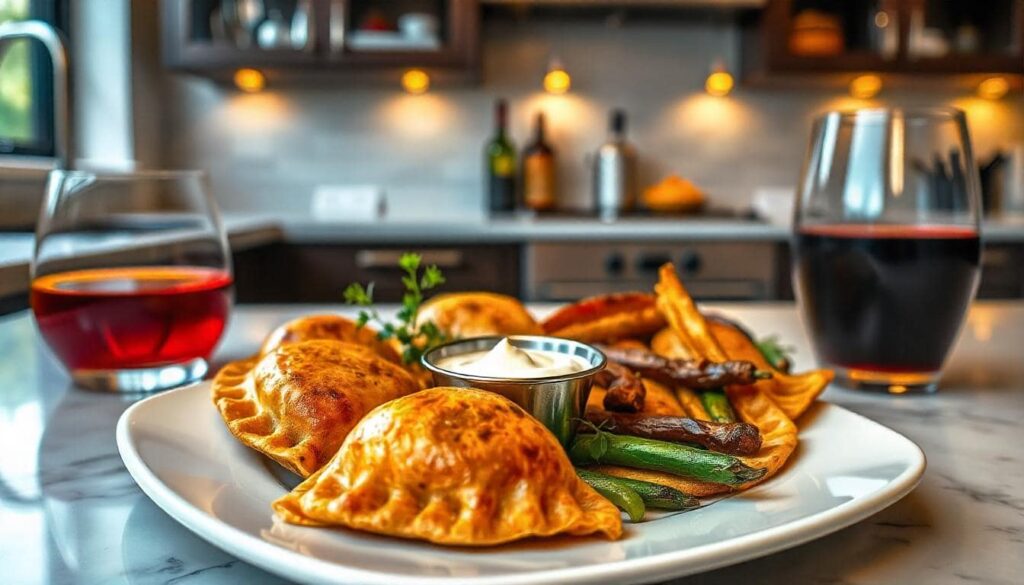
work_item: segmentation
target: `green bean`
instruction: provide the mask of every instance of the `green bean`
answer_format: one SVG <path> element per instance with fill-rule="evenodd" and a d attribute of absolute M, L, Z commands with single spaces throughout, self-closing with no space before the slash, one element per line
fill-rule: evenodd
<path fill-rule="evenodd" d="M 727 455 L 662 441 L 602 432 L 596 434 L 578 435 L 569 451 L 570 457 L 575 464 L 608 464 L 659 471 L 708 482 L 730 485 L 737 485 L 761 478 L 768 470 L 764 468 L 752 468 L 744 464 L 737 458 Z"/>
<path fill-rule="evenodd" d="M 588 473 L 583 470 L 577 469 L 577 474 L 600 494 L 622 510 L 626 512 L 632 522 L 639 522 L 645 517 L 645 503 L 637 492 L 614 478 L 607 476 L 597 477 L 601 474 Z"/>
<path fill-rule="evenodd" d="M 641 498 L 647 507 L 668 510 L 687 510 L 699 507 L 699 502 L 696 498 L 671 487 L 644 481 L 613 476 L 598 472 L 585 469 L 577 468 L 577 474 L 593 486 L 592 481 L 608 481 L 617 483 L 636 492 Z"/>
<path fill-rule="evenodd" d="M 734 423 L 737 419 L 727 396 L 722 389 L 704 391 L 700 393 L 700 399 L 711 420 L 715 422 Z"/>

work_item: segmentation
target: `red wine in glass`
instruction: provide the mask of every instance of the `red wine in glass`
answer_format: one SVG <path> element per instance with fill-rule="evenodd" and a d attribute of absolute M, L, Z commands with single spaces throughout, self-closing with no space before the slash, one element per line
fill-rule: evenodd
<path fill-rule="evenodd" d="M 980 256 L 980 185 L 964 111 L 947 107 L 887 108 L 828 112 L 816 118 L 796 200 L 793 236 L 794 288 L 819 361 L 835 370 L 836 385 L 854 389 L 878 390 L 896 394 L 936 391 L 942 370 L 969 309 L 978 283 Z"/>
<path fill-rule="evenodd" d="M 972 227 L 928 225 L 878 225 L 839 224 L 801 227 L 795 236 L 795 281 L 804 310 L 804 318 L 823 362 L 842 368 L 851 379 L 870 378 L 873 373 L 889 373 L 895 386 L 901 379 L 910 384 L 939 372 L 956 337 L 978 281 L 980 254 L 979 233 Z"/>
<path fill-rule="evenodd" d="M 208 360 L 225 329 L 233 298 L 230 251 L 214 198 L 210 196 L 205 175 L 198 171 L 140 171 L 128 173 L 100 173 L 72 170 L 51 171 L 36 233 L 36 247 L 32 258 L 30 300 L 39 332 L 78 387 L 102 391 L 136 393 L 157 391 L 197 382 L 210 370 Z"/>
<path fill-rule="evenodd" d="M 72 371 L 148 368 L 208 358 L 222 334 L 230 311 L 232 277 L 223 270 L 197 267 L 131 267 L 81 270 L 43 276 L 34 281 L 31 288 L 31 303 L 41 335 L 63 363 Z"/>

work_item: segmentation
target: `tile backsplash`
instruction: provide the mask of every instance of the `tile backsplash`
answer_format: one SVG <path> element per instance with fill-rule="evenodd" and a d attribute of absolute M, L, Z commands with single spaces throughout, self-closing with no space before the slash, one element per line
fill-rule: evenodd
<path fill-rule="evenodd" d="M 492 103 L 499 96 L 510 99 L 512 135 L 519 148 L 529 139 L 532 115 L 541 109 L 548 115 L 551 140 L 558 152 L 564 207 L 589 207 L 590 171 L 587 157 L 604 139 L 609 109 L 622 106 L 629 115 L 629 136 L 640 152 L 642 182 L 647 185 L 674 171 L 705 189 L 716 206 L 746 206 L 756 188 L 794 186 L 804 153 L 811 119 L 821 111 L 838 107 L 951 103 L 967 108 L 979 158 L 1024 140 L 1024 106 L 1019 96 L 989 103 L 960 92 L 913 91 L 885 92 L 881 101 L 860 101 L 847 97 L 844 89 L 765 89 L 740 87 L 728 98 L 712 98 L 701 90 L 710 65 L 716 58 L 738 64 L 737 31 L 727 22 L 628 22 L 615 26 L 599 21 L 523 21 L 487 19 L 483 31 L 483 84 L 474 87 L 438 88 L 422 96 L 407 95 L 397 88 L 333 87 L 272 87 L 260 94 L 246 94 L 201 78 L 167 75 L 168 92 L 158 103 L 163 166 L 206 168 L 223 207 L 234 211 L 306 212 L 317 185 L 377 185 L 385 190 L 392 218 L 459 218 L 480 216 L 484 205 L 482 145 L 492 132 Z M 573 90 L 565 96 L 540 93 L 541 78 L 550 55 L 557 54 L 573 77 Z"/>

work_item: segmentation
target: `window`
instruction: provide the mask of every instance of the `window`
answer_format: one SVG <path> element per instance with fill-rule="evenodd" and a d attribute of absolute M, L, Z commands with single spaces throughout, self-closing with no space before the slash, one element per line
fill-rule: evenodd
<path fill-rule="evenodd" d="M 0 47 L 0 154 L 53 156 L 53 122 L 52 69 L 44 48 L 35 41 L 26 39 L 11 41 L 6 47 Z M 57 0 L 0 0 L 0 23 L 13 20 L 38 19 L 52 23 L 56 21 Z"/>

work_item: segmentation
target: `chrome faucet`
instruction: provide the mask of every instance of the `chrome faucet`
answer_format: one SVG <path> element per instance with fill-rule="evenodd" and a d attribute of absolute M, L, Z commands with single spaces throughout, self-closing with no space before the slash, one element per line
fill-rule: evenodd
<path fill-rule="evenodd" d="M 62 35 L 50 24 L 37 20 L 26 20 L 22 21 L 10 21 L 0 24 L 0 61 L 5 51 L 12 41 L 19 39 L 34 39 L 42 43 L 46 49 L 52 63 L 53 75 L 54 109 L 54 156 L 56 168 L 63 169 L 70 169 L 74 163 L 70 117 L 70 105 L 68 56 Z"/>

